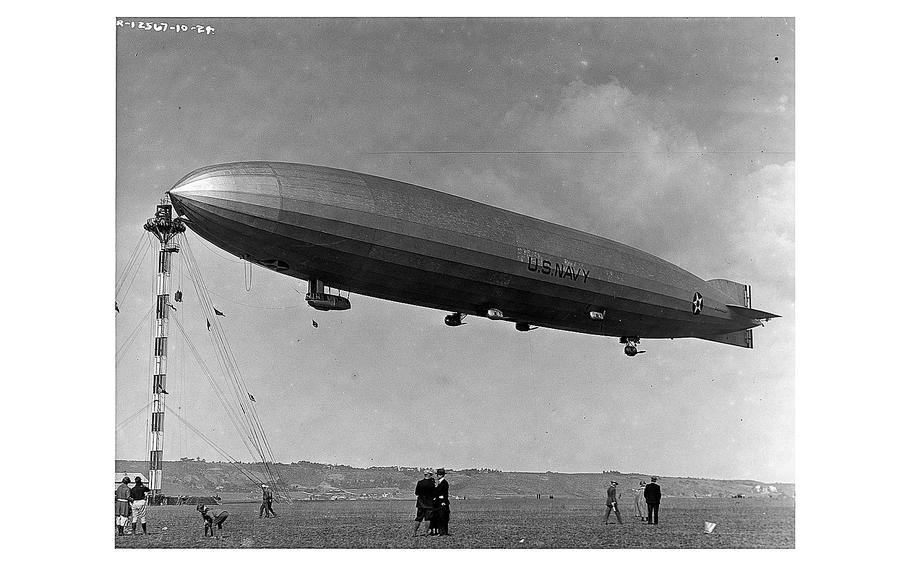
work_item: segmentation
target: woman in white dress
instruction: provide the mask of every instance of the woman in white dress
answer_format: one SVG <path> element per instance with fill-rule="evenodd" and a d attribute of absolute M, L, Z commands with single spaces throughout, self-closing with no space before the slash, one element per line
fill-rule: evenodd
<path fill-rule="evenodd" d="M 634 504 L 639 517 L 642 521 L 646 520 L 646 513 L 647 507 L 644 496 L 644 489 L 646 485 L 644 481 L 640 481 L 640 485 L 635 491 Z"/>

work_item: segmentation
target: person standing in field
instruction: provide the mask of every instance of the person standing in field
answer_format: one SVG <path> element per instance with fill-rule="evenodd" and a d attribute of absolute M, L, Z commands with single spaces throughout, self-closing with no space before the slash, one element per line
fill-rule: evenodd
<path fill-rule="evenodd" d="M 129 497 L 130 498 L 129 478 L 125 476 L 115 491 L 115 509 L 116 523 L 119 537 L 124 535 L 124 527 L 128 524 L 130 513 Z"/>
<path fill-rule="evenodd" d="M 444 468 L 440 468 L 436 470 L 437 480 L 435 489 L 434 506 L 434 513 L 433 513 L 436 530 L 435 534 L 448 536 L 448 524 L 450 515 L 448 490 L 449 484 L 445 478 L 446 472 Z"/>
<path fill-rule="evenodd" d="M 272 506 L 274 501 L 273 493 L 270 487 L 267 487 L 268 492 L 268 496 L 267 503 L 268 511 L 271 515 L 273 517 L 277 518 L 278 516 L 274 510 Z"/>
<path fill-rule="evenodd" d="M 615 513 L 619 524 L 622 524 L 620 513 L 618 507 L 618 499 L 617 490 L 618 482 L 614 480 L 610 482 L 610 486 L 607 490 L 607 496 L 605 520 L 605 524 L 609 524 L 608 522 L 611 511 Z"/>
<path fill-rule="evenodd" d="M 144 486 L 140 477 L 136 475 L 134 487 L 130 491 L 130 496 L 132 511 L 132 531 L 134 535 L 138 535 L 137 528 L 137 522 L 141 522 L 143 534 L 147 534 L 146 513 L 146 494 L 152 491 L 146 486 Z"/>
<path fill-rule="evenodd" d="M 644 497 L 647 503 L 647 518 L 648 524 L 654 524 L 658 524 L 658 518 L 659 506 L 661 498 L 661 491 L 660 487 L 656 482 L 658 478 L 655 476 L 651 476 L 651 482 L 644 488 Z M 652 513 L 653 515 L 653 523 L 652 522 Z"/>
<path fill-rule="evenodd" d="M 262 518 L 264 512 L 267 519 L 271 516 L 277 517 L 277 515 L 272 508 L 273 494 L 271 488 L 266 484 L 262 484 L 262 501 L 259 513 L 259 517 Z"/>
<path fill-rule="evenodd" d="M 432 524 L 432 516 L 436 487 L 432 470 L 425 470 L 423 479 L 417 482 L 415 493 L 417 500 L 416 506 L 417 510 L 414 527 L 413 536 L 416 537 L 421 523 L 424 519 L 428 521 L 428 528 L 424 535 L 429 534 L 430 525 Z"/>
<path fill-rule="evenodd" d="M 644 489 L 646 484 L 644 481 L 640 481 L 639 486 L 635 491 L 635 495 L 634 502 L 637 514 L 642 522 L 646 520 L 646 511 L 647 505 L 644 496 Z"/>

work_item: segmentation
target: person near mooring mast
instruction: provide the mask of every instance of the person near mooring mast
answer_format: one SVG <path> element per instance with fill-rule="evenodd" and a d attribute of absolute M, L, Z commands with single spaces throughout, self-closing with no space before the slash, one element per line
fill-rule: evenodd
<path fill-rule="evenodd" d="M 152 491 L 146 486 L 144 486 L 140 477 L 136 475 L 134 487 L 130 491 L 130 497 L 132 512 L 132 531 L 134 535 L 138 534 L 137 529 L 137 523 L 141 523 L 143 534 L 147 534 L 146 513 L 147 502 L 146 501 L 146 494 Z"/>
<path fill-rule="evenodd" d="M 115 510 L 116 524 L 119 536 L 124 536 L 124 528 L 128 523 L 130 515 L 130 505 L 129 501 L 130 495 L 130 490 L 129 485 L 130 479 L 125 476 L 115 491 Z"/>

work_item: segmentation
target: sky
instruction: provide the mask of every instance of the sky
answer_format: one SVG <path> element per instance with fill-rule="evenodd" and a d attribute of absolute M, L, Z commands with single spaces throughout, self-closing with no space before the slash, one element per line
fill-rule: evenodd
<path fill-rule="evenodd" d="M 443 312 L 352 295 L 352 311 L 329 314 L 314 311 L 303 302 L 305 283 L 254 266 L 248 291 L 244 263 L 190 233 L 187 237 L 215 303 L 277 460 L 303 460 L 359 466 L 390 465 L 575 472 L 613 471 L 789 482 L 795 480 L 795 119 L 794 22 L 786 19 L 383 19 L 205 19 L 169 20 L 214 27 L 215 34 L 163 33 L 126 27 L 116 30 L 116 257 L 119 276 L 163 192 L 192 169 L 219 162 L 264 159 L 326 165 L 407 181 L 611 238 L 664 258 L 706 279 L 725 278 L 753 285 L 753 307 L 782 315 L 756 331 L 753 351 L 694 339 L 643 340 L 644 355 L 626 358 L 617 339 L 540 329 L 520 334 L 510 324 L 474 319 L 460 329 L 443 326 Z M 150 327 L 140 323 L 154 300 L 154 262 L 148 256 L 116 315 L 116 381 L 117 459 L 146 459 L 146 413 L 134 414 L 150 400 Z M 237 459 L 252 459 L 172 325 L 167 405 Z M 186 293 L 177 317 L 210 367 L 218 365 L 186 271 L 177 269 L 171 283 Z M 216 451 L 169 415 L 166 419 L 165 458 L 220 458 Z"/>

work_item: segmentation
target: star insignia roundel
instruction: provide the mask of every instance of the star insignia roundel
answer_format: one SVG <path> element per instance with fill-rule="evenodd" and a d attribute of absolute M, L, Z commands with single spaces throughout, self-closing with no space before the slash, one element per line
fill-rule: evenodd
<path fill-rule="evenodd" d="M 701 294 L 695 291 L 692 302 L 692 308 L 693 314 L 697 315 L 701 313 L 703 305 L 703 298 Z"/>

